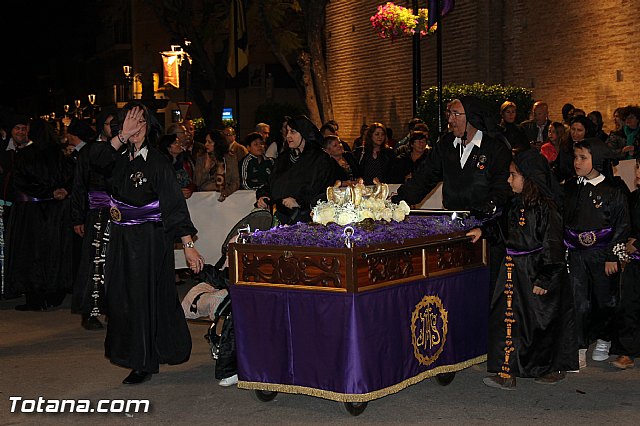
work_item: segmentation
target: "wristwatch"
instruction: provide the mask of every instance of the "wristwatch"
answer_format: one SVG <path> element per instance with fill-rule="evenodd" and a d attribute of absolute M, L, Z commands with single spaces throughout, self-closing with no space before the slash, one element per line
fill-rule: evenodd
<path fill-rule="evenodd" d="M 183 244 L 183 247 L 186 248 L 195 248 L 194 242 L 193 241 L 189 241 L 189 242 Z"/>

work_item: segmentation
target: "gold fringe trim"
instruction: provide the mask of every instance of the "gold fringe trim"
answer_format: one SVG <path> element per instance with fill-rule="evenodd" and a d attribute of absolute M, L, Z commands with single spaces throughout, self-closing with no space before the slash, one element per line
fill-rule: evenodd
<path fill-rule="evenodd" d="M 375 391 L 363 394 L 344 394 L 320 389 L 301 386 L 257 382 L 239 381 L 237 387 L 241 389 L 256 390 L 261 390 L 275 392 L 281 392 L 293 394 L 302 394 L 322 398 L 339 402 L 366 402 L 384 397 L 398 392 L 425 379 L 436 376 L 438 374 L 456 372 L 477 364 L 487 361 L 487 354 L 456 364 L 437 367 L 431 370 L 426 371 L 389 387 Z"/>

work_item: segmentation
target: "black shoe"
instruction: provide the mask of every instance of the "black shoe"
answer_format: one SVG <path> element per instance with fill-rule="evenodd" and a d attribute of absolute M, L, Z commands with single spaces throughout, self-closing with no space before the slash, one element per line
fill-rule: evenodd
<path fill-rule="evenodd" d="M 46 305 L 42 304 L 26 303 L 21 305 L 17 305 L 14 310 L 21 311 L 43 311 L 47 310 Z"/>
<path fill-rule="evenodd" d="M 93 316 L 83 316 L 83 318 L 81 324 L 84 329 L 89 330 L 99 330 L 104 328 L 103 324 L 100 321 L 97 317 Z"/>
<path fill-rule="evenodd" d="M 121 382 L 124 384 L 137 384 L 145 382 L 150 380 L 152 376 L 152 373 L 136 370 L 132 370 L 130 374 Z"/>

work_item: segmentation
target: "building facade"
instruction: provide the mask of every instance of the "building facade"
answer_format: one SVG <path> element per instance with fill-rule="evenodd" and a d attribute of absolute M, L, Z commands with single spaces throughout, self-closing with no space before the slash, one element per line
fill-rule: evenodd
<path fill-rule="evenodd" d="M 636 16 L 640 8 L 640 0 L 581 1 L 505 0 L 457 0 L 452 12 L 442 20 L 443 84 L 480 82 L 518 86 L 532 89 L 535 100 L 544 100 L 550 105 L 550 119 L 561 121 L 561 106 L 568 102 L 586 111 L 599 110 L 604 116 L 606 130 L 612 128 L 612 111 L 619 106 L 640 103 L 640 62 L 634 61 Z M 383 0 L 332 0 L 327 7 L 327 57 L 331 94 L 336 120 L 340 123 L 341 137 L 350 141 L 356 137 L 361 124 L 379 121 L 393 128 L 396 138 L 406 133 L 406 124 L 412 115 L 412 43 L 410 39 L 382 40 L 375 33 L 369 20 Z M 430 36 L 421 41 L 422 89 L 437 84 L 436 37 Z M 397 1 L 396 4 L 411 7 L 411 1 Z M 422 0 L 420 6 L 425 7 L 427 2 Z"/>

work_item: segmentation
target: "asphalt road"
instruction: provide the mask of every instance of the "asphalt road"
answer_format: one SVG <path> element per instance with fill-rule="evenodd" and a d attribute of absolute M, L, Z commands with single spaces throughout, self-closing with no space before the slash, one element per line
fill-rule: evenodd
<path fill-rule="evenodd" d="M 430 378 L 396 394 L 372 401 L 360 416 L 353 417 L 337 402 L 302 395 L 278 394 L 274 400 L 266 403 L 258 401 L 252 391 L 220 387 L 214 377 L 214 367 L 204 335 L 209 324 L 205 322 L 190 322 L 194 350 L 188 363 L 176 366 L 161 366 L 161 372 L 148 382 L 131 387 L 120 383 L 129 372 L 111 364 L 103 356 L 104 331 L 87 331 L 81 328 L 79 316 L 69 313 L 70 296 L 60 309 L 44 312 L 17 312 L 13 308 L 23 300 L 0 301 L 0 425 L 29 424 L 157 425 L 162 424 L 210 425 L 215 424 L 462 424 L 543 424 L 640 425 L 640 361 L 635 369 L 619 371 L 604 362 L 589 361 L 588 368 L 553 386 L 535 384 L 532 380 L 519 380 L 514 393 L 485 387 L 481 379 L 487 375 L 484 363 L 459 372 L 450 386 L 441 386 Z M 55 400 L 77 399 L 77 408 L 95 408 L 100 400 L 109 400 L 102 407 L 113 407 L 113 413 L 41 413 L 11 412 L 11 408 L 36 411 L 41 396 L 40 408 L 55 407 Z M 149 412 L 137 412 L 130 406 L 128 414 L 124 405 L 126 400 L 149 400 Z"/>

